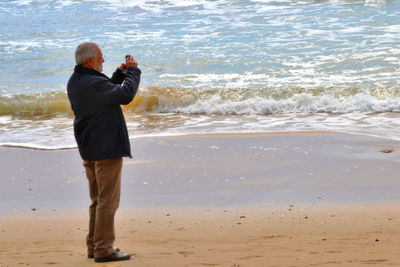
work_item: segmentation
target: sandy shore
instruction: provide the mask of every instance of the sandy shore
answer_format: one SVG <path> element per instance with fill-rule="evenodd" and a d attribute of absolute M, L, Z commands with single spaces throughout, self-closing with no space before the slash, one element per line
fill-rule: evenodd
<path fill-rule="evenodd" d="M 115 264 L 94 264 L 92 260 L 86 259 L 83 238 L 87 230 L 85 212 L 55 212 L 51 214 L 39 212 L 21 217 L 17 216 L 2 218 L 0 225 L 0 234 L 2 242 L 0 246 L 0 266 L 45 266 L 49 265 L 70 266 L 267 266 L 322 266 L 326 265 L 359 266 L 370 264 L 399 266 L 400 262 L 399 251 L 400 247 L 399 212 L 400 205 L 383 205 L 317 206 L 293 206 L 272 207 L 264 206 L 249 208 L 204 209 L 196 208 L 188 209 L 170 208 L 136 209 L 120 209 L 117 218 L 117 245 L 134 255 L 132 261 Z"/>
<path fill-rule="evenodd" d="M 134 256 L 128 263 L 96 264 L 86 258 L 84 239 L 87 229 L 87 211 L 88 199 L 87 184 L 77 150 L 44 151 L 16 148 L 1 148 L 0 215 L 0 266 L 45 266 L 49 265 L 70 266 L 312 266 L 326 265 L 359 266 L 372 264 L 400 266 L 400 258 L 397 252 L 400 248 L 399 212 L 400 204 L 398 169 L 400 142 L 364 136 L 325 132 L 314 133 L 218 135 L 142 138 L 133 141 L 134 159 L 126 159 L 124 165 L 121 207 L 117 215 L 117 245 Z"/>

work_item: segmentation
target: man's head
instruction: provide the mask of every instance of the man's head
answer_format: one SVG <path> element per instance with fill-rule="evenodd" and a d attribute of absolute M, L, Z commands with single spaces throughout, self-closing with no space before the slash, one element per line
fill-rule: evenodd
<path fill-rule="evenodd" d="M 102 53 L 98 45 L 94 43 L 90 42 L 86 42 L 79 45 L 76 50 L 75 55 L 76 64 L 85 66 L 85 67 L 93 69 L 99 72 L 102 72 L 102 64 L 104 61 Z"/>

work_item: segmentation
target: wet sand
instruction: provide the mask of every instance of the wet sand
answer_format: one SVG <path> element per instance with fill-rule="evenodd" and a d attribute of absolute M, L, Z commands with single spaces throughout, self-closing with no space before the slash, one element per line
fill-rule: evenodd
<path fill-rule="evenodd" d="M 141 138 L 132 141 L 134 159 L 125 159 L 124 163 L 121 207 L 117 215 L 117 245 L 134 256 L 130 262 L 95 265 L 102 266 L 319 266 L 328 265 L 357 266 L 370 264 L 385 265 L 400 265 L 400 259 L 397 252 L 400 248 L 399 212 L 400 204 L 398 170 L 400 142 L 372 137 L 328 132 L 307 133 L 200 135 L 189 136 Z M 0 266 L 94 266 L 93 260 L 86 259 L 84 239 L 87 229 L 87 207 L 89 203 L 86 180 L 77 150 L 43 151 L 18 148 L 0 148 L 2 175 L 0 190 L 0 239 Z"/>

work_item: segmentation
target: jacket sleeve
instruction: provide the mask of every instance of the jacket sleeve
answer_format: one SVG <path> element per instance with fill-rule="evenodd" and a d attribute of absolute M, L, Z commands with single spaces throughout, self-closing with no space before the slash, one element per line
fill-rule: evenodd
<path fill-rule="evenodd" d="M 122 83 L 126 77 L 126 73 L 125 75 L 118 67 L 115 72 L 113 74 L 111 78 L 111 81 L 115 84 L 122 84 Z"/>
<path fill-rule="evenodd" d="M 102 78 L 96 90 L 95 97 L 98 103 L 107 104 L 120 104 L 124 105 L 128 104 L 132 101 L 136 94 L 139 86 L 141 71 L 137 68 L 131 67 L 127 69 L 127 73 L 122 85 L 113 83 L 110 79 L 106 78 Z"/>

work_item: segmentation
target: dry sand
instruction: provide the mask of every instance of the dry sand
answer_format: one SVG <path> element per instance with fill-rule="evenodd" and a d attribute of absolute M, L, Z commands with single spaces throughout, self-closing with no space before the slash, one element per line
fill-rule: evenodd
<path fill-rule="evenodd" d="M 86 257 L 84 240 L 87 230 L 87 185 L 77 150 L 57 151 L 41 151 L 12 148 L 0 148 L 2 175 L 0 183 L 0 194 L 2 198 L 0 205 L 0 266 L 202 266 L 344 266 L 385 265 L 400 266 L 400 242 L 399 213 L 400 204 L 398 170 L 400 142 L 364 136 L 321 132 L 310 133 L 267 135 L 218 135 L 145 138 L 132 141 L 135 158 L 125 160 L 121 206 L 116 219 L 117 244 L 124 251 L 132 253 L 132 260 L 118 263 L 96 264 Z"/>
<path fill-rule="evenodd" d="M 1 220 L 0 229 L 1 242 L 0 249 L 0 266 L 45 266 L 49 265 L 68 266 L 258 266 L 360 266 L 370 264 L 400 266 L 400 247 L 399 212 L 400 205 L 396 204 L 363 205 L 335 206 L 299 206 L 238 208 L 221 209 L 217 208 L 204 209 L 196 208 L 188 209 L 170 208 L 136 209 L 120 209 L 117 218 L 117 245 L 133 255 L 133 260 L 126 262 L 103 264 L 96 264 L 91 260 L 85 258 L 84 236 L 87 230 L 85 212 L 55 212 L 51 214 L 39 212 L 18 216 L 8 216 Z"/>

